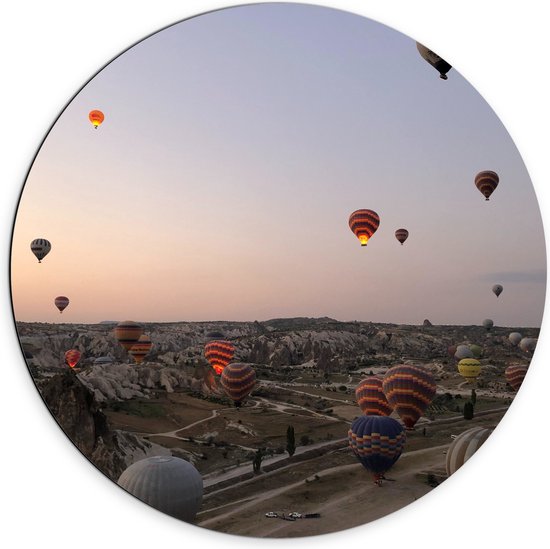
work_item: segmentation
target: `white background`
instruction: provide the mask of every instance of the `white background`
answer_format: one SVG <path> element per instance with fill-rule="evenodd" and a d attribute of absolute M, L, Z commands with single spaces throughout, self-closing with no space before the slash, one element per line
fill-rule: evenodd
<path fill-rule="evenodd" d="M 5 547 L 24 547 L 39 543 L 42 548 L 150 547 L 154 544 L 220 544 L 243 547 L 296 544 L 291 540 L 259 540 L 213 533 L 171 519 L 134 500 L 101 474 L 72 446 L 45 408 L 31 380 L 19 349 L 12 319 L 9 292 L 9 245 L 16 203 L 31 160 L 55 117 L 79 88 L 109 60 L 146 35 L 186 17 L 237 2 L 197 1 L 96 0 L 92 2 L 24 0 L 2 6 L 0 35 L 2 56 L 0 137 L 2 210 L 0 236 L 2 270 L 1 383 L 1 414 L 0 539 Z M 507 415 L 476 457 L 441 487 L 405 509 L 373 523 L 337 534 L 299 540 L 302 546 L 360 543 L 390 547 L 471 547 L 487 543 L 501 548 L 545 545 L 548 502 L 548 414 L 549 346 L 545 318 L 541 340 L 528 378 Z M 497 112 L 520 150 L 538 195 L 546 228 L 550 219 L 549 160 L 550 89 L 547 72 L 549 45 L 545 2 L 530 0 L 515 2 L 486 0 L 457 2 L 394 0 L 387 2 L 361 2 L 357 0 L 330 0 L 315 2 L 358 13 L 388 25 L 428 45 L 461 72 Z M 71 216 L 78 222 L 78 212 L 59 212 Z M 510 219 L 510 231 L 522 220 Z"/>

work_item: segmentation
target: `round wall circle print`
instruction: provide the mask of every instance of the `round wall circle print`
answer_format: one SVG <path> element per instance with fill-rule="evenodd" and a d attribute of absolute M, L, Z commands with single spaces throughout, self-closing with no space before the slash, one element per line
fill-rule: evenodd
<path fill-rule="evenodd" d="M 226 8 L 184 20 L 148 36 L 109 62 L 72 98 L 51 127 L 29 169 L 16 215 L 11 252 L 12 302 L 21 349 L 40 396 L 69 439 L 92 464 L 122 490 L 167 515 L 208 530 L 247 537 L 292 538 L 342 531 L 383 517 L 426 495 L 455 474 L 463 477 L 525 383 L 538 340 L 545 299 L 546 262 L 543 226 L 533 186 L 517 148 L 495 113 L 448 60 L 426 45 L 367 18 L 331 8 L 295 3 L 265 3 Z"/>

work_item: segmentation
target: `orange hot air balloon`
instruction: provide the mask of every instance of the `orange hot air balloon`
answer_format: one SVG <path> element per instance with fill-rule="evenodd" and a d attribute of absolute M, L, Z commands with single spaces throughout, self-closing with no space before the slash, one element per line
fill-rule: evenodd
<path fill-rule="evenodd" d="M 225 340 L 216 340 L 208 342 L 205 346 L 205 357 L 214 369 L 217 375 L 220 375 L 225 367 L 230 363 L 234 355 L 235 349 L 234 345 L 230 342 Z"/>
<path fill-rule="evenodd" d="M 93 124 L 95 130 L 96 129 L 97 129 L 99 125 L 101 125 L 105 118 L 103 112 L 99 110 L 92 110 L 89 114 L 89 119 L 92 124 Z"/>
<path fill-rule="evenodd" d="M 66 351 L 64 356 L 66 364 L 72 369 L 73 368 L 74 368 L 79 361 L 81 357 L 81 353 L 77 350 L 76 349 L 73 349 Z"/>
<path fill-rule="evenodd" d="M 137 364 L 141 364 L 146 356 L 150 351 L 152 347 L 152 342 L 149 336 L 142 334 L 139 338 L 137 342 L 130 348 L 129 353 Z"/>
<path fill-rule="evenodd" d="M 361 381 L 355 389 L 355 394 L 357 403 L 365 415 L 369 415 L 386 416 L 390 415 L 393 409 L 388 402 L 383 390 L 383 379 L 377 376 L 369 376 Z"/>
<path fill-rule="evenodd" d="M 395 231 L 395 236 L 397 240 L 401 243 L 402 246 L 408 237 L 409 233 L 408 230 L 402 228 Z"/>
<path fill-rule="evenodd" d="M 55 305 L 59 310 L 61 314 L 65 308 L 69 305 L 69 300 L 67 297 L 63 296 L 59 296 L 55 298 L 54 303 Z"/>
<path fill-rule="evenodd" d="M 134 344 L 138 341 L 140 337 L 143 333 L 143 328 L 138 324 L 132 321 L 125 320 L 127 321 L 120 322 L 115 328 L 114 333 L 117 340 L 128 352 Z"/>
<path fill-rule="evenodd" d="M 490 196 L 499 184 L 499 177 L 496 172 L 487 170 L 479 173 L 475 176 L 475 185 L 478 189 L 485 197 L 488 202 Z"/>
<path fill-rule="evenodd" d="M 362 246 L 366 246 L 369 240 L 379 227 L 380 219 L 377 213 L 372 210 L 364 209 L 353 211 L 349 218 L 349 226 L 352 231 L 359 240 Z"/>

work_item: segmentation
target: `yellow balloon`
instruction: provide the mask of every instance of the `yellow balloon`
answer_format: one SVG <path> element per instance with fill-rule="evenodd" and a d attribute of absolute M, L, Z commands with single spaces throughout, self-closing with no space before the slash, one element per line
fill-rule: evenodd
<path fill-rule="evenodd" d="M 461 375 L 470 383 L 474 383 L 481 372 L 481 364 L 478 360 L 471 358 L 466 358 L 459 361 L 458 366 L 458 370 Z"/>

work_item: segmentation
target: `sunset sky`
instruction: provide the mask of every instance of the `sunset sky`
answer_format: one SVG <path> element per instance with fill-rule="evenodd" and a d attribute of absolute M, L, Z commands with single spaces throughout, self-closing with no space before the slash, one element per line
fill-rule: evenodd
<path fill-rule="evenodd" d="M 446 82 L 419 56 L 413 39 L 359 16 L 327 8 L 290 4 L 263 4 L 217 11 L 177 24 L 145 40 L 109 64 L 69 104 L 52 129 L 38 155 L 26 183 L 16 221 L 12 255 L 12 290 L 17 320 L 50 322 L 222 320 L 259 320 L 287 316 L 328 316 L 340 319 L 419 324 L 427 317 L 435 324 L 479 324 L 487 316 L 500 326 L 540 326 L 544 303 L 546 264 L 542 221 L 529 175 L 508 133 L 485 101 L 453 68 Z M 380 229 L 363 249 L 347 225 L 349 213 L 360 208 L 374 209 L 381 217 Z M 501 182 L 488 203 L 473 184 L 476 172 L 494 169 Z M 48 238 L 53 249 L 40 265 L 28 247 L 33 238 Z M 101 109 L 107 118 L 97 131 L 87 120 L 91 109 Z M 52 303 L 57 295 L 67 295 L 72 302 L 61 316 Z M 402 247 L 393 236 L 396 228 L 408 228 L 410 237 Z M 496 282 L 505 287 L 498 300 L 490 289 Z"/>

